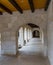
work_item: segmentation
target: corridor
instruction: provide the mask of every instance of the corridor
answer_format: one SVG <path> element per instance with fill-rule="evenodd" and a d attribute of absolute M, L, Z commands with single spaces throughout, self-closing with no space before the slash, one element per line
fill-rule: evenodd
<path fill-rule="evenodd" d="M 53 0 L 0 0 L 0 65 L 53 65 Z"/>

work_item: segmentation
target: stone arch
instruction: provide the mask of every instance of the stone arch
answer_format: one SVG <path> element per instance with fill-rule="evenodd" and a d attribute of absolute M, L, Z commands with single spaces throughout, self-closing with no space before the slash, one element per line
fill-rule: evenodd
<path fill-rule="evenodd" d="M 29 23 L 31 23 L 35 25 L 39 26 L 40 30 L 38 31 L 44 32 L 44 30 L 39 24 L 35 22 L 36 23 L 32 22 L 26 22 L 23 24 L 24 23 L 19 24 L 18 28 L 17 26 L 17 31 L 15 32 L 18 32 L 20 27 L 25 25 Z"/>
<path fill-rule="evenodd" d="M 39 25 L 35 23 L 36 24 L 32 23 L 35 25 L 39 26 L 40 31 L 39 29 L 39 31 L 41 34 L 40 40 L 41 38 L 42 40 L 43 45 L 44 43 L 44 39 L 43 36 L 44 38 L 43 30 L 40 26 L 41 25 Z M 23 25 L 23 23 L 19 25 L 18 29 L 17 27 L 17 33 L 19 31 L 20 27 L 21 27 L 29 23 L 30 23 L 32 22 L 27 22 L 26 24 L 26 21 Z M 17 41 L 17 43 L 16 43 L 18 47 L 18 41 Z M 17 39 L 18 40 L 18 37 L 17 38 Z M 42 38 L 43 38 L 43 39 L 42 39 Z"/>

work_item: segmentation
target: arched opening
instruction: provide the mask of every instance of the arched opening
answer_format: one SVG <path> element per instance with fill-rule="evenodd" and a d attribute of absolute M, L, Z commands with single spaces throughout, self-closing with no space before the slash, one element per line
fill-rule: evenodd
<path fill-rule="evenodd" d="M 18 34 L 18 48 L 21 48 L 26 45 L 27 41 L 28 43 L 29 41 L 32 37 L 32 28 L 30 26 L 26 25 L 23 26 L 22 25 L 19 29 Z"/>
<path fill-rule="evenodd" d="M 35 38 L 40 38 L 40 32 L 38 30 L 34 30 L 33 33 L 32 33 L 34 38 L 37 37 Z"/>
<path fill-rule="evenodd" d="M 44 38 L 42 37 L 44 37 L 42 33 L 42 31 L 39 26 L 36 25 L 31 23 L 30 23 L 23 25 L 19 27 L 18 36 L 18 50 L 19 52 L 23 52 L 23 51 L 27 53 L 28 54 L 29 53 L 33 53 L 31 54 L 38 52 L 38 53 L 42 53 L 43 51 L 43 44 L 44 46 L 43 42 L 44 44 L 43 40 Z"/>

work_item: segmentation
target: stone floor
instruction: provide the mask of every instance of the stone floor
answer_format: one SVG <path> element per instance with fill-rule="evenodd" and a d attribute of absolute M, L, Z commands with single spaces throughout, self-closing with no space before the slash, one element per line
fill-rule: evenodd
<path fill-rule="evenodd" d="M 0 65 L 50 65 L 48 59 L 40 55 L 23 55 L 21 54 L 15 57 L 16 56 L 0 56 Z"/>
<path fill-rule="evenodd" d="M 39 50 L 39 45 L 38 48 L 35 48 L 37 46 L 33 46 L 33 44 L 31 48 L 31 45 L 29 48 L 27 44 L 27 46 L 22 48 L 19 52 L 17 56 L 0 56 L 0 65 L 50 65 L 47 57 L 44 57 L 42 54 L 38 53 L 35 52 L 37 50 Z M 35 50 L 34 52 L 34 48 Z M 40 48 L 41 48 L 41 47 L 40 46 Z"/>

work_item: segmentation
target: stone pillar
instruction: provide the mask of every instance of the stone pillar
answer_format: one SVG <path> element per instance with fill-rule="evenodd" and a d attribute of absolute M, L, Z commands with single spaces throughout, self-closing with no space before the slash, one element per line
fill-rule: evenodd
<path fill-rule="evenodd" d="M 11 55 L 15 55 L 16 53 L 16 32 L 3 32 L 1 35 L 1 40 L 2 38 L 1 43 L 1 53 L 4 54 Z"/>

